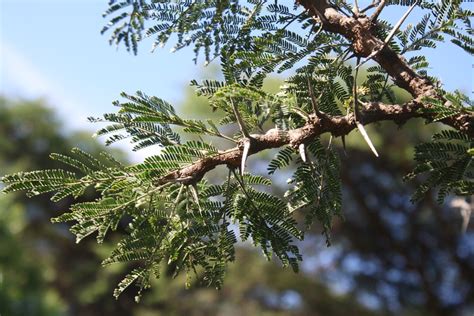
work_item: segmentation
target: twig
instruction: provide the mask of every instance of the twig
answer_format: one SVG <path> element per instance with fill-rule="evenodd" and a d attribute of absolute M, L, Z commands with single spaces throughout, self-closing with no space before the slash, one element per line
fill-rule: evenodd
<path fill-rule="evenodd" d="M 381 0 L 378 5 L 375 11 L 371 17 L 370 16 L 371 21 L 375 21 L 381 13 L 385 6 L 386 2 L 386 0 Z M 368 9 L 370 7 L 369 5 Z"/>
<path fill-rule="evenodd" d="M 380 2 L 380 0 L 373 0 L 371 4 L 360 11 L 360 13 L 364 13 L 369 10 L 377 6 Z"/>

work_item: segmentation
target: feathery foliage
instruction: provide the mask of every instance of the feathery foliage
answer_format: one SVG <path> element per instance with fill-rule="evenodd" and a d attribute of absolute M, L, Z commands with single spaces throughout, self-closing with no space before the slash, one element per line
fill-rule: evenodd
<path fill-rule="evenodd" d="M 413 172 L 406 176 L 408 180 L 420 175 L 426 175 L 413 196 L 413 200 L 419 200 L 431 189 L 438 188 L 438 202 L 441 204 L 448 194 L 452 193 L 463 196 L 471 196 L 474 192 L 474 167 L 473 162 L 474 158 L 474 141 L 462 133 L 452 130 L 445 130 L 434 135 L 432 142 L 418 145 L 415 152 L 415 158 L 417 165 Z"/>
<path fill-rule="evenodd" d="M 50 157 L 65 166 L 60 169 L 23 172 L 3 177 L 3 192 L 26 191 L 28 196 L 54 192 L 53 202 L 69 197 L 78 198 L 87 190 L 96 190 L 102 198 L 92 202 L 79 202 L 52 222 L 73 221 L 71 231 L 79 241 L 92 234 L 102 243 L 120 222 L 128 222 L 128 234 L 102 263 L 135 262 L 135 267 L 118 285 L 114 293 L 116 297 L 132 284 L 138 285 L 137 301 L 143 291 L 151 286 L 151 279 L 160 277 L 164 264 L 174 276 L 183 273 L 187 275 L 187 287 L 195 280 L 220 288 L 228 263 L 234 261 L 234 246 L 239 241 L 249 241 L 261 250 L 267 259 L 278 258 L 282 264 L 298 272 L 298 264 L 302 259 L 296 244 L 317 219 L 329 243 L 331 224 L 335 216 L 342 216 L 342 195 L 339 154 L 331 141 L 327 145 L 318 135 L 293 142 L 287 141 L 295 130 L 304 131 L 317 116 L 323 124 L 328 117 L 357 114 L 359 103 L 383 101 L 395 102 L 393 88 L 400 83 L 391 80 L 388 70 L 380 65 L 368 67 L 366 79 L 357 78 L 357 66 L 349 62 L 357 53 L 351 40 L 343 32 L 324 25 L 324 17 L 314 18 L 315 14 L 304 8 L 304 2 L 289 5 L 283 1 L 249 0 L 111 0 L 104 16 L 111 19 L 101 32 L 110 32 L 110 44 L 123 45 L 136 55 L 139 42 L 149 37 L 153 39 L 152 48 L 174 42 L 173 51 L 189 46 L 193 47 L 196 63 L 202 54 L 206 63 L 219 58 L 224 80 L 191 81 L 198 94 L 208 97 L 211 108 L 223 114 L 221 121 L 185 119 L 165 100 L 139 92 L 133 95 L 122 93 L 122 101 L 114 101 L 119 111 L 89 120 L 109 124 L 97 131 L 96 136 L 106 136 L 106 145 L 126 139 L 134 144 L 134 151 L 155 145 L 156 154 L 135 165 L 125 166 L 106 153 L 94 157 L 76 147 L 70 155 L 53 153 Z M 442 83 L 427 74 L 429 63 L 423 55 L 405 55 L 426 48 L 433 48 L 446 37 L 469 54 L 474 54 L 471 20 L 474 13 L 464 8 L 460 0 L 422 1 L 389 0 L 385 5 L 416 6 L 425 13 L 418 23 L 401 28 L 381 19 L 373 20 L 370 32 L 387 46 L 392 55 L 406 56 L 407 64 L 416 75 L 439 87 Z M 414 196 L 418 200 L 432 188 L 438 187 L 440 203 L 450 193 L 461 195 L 473 195 L 473 140 L 467 134 L 457 131 L 444 131 L 435 135 L 432 142 L 416 147 L 417 168 L 407 177 L 425 176 Z M 265 148 L 255 142 L 256 135 L 269 135 L 269 129 L 282 140 L 271 148 L 285 145 L 268 164 L 268 174 L 278 177 L 278 169 L 289 168 L 293 173 L 284 197 L 270 194 L 271 179 L 243 171 L 247 156 Z M 472 112 L 472 103 L 460 93 L 446 93 L 439 89 L 438 94 L 422 99 L 428 105 L 419 111 L 433 121 L 442 121 L 455 115 Z M 285 73 L 292 71 L 278 93 L 271 94 L 263 90 L 264 79 L 273 72 Z M 344 17 L 365 18 L 355 10 L 356 5 L 334 0 L 330 5 Z M 204 175 L 218 165 L 225 165 L 229 174 L 217 184 L 210 184 Z M 296 212 L 305 214 L 305 226 L 296 222 Z M 236 147 L 225 150 L 222 141 L 234 143 Z M 348 132 L 331 131 L 338 137 Z"/>

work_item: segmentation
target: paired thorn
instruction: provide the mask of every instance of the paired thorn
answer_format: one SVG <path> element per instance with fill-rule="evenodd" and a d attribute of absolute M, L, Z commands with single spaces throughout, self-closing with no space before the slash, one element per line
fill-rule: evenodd
<path fill-rule="evenodd" d="M 355 67 L 355 72 L 353 86 L 353 93 L 354 111 L 355 121 L 356 125 L 364 139 L 376 157 L 380 157 L 379 156 L 376 150 L 365 129 L 362 123 L 360 123 L 360 113 L 358 105 L 359 104 L 357 94 L 357 84 L 358 68 L 361 64 L 360 61 L 360 57 L 358 57 L 357 62 L 358 64 L 356 68 Z"/>
<path fill-rule="evenodd" d="M 298 147 L 299 153 L 301 158 L 304 163 L 308 162 L 307 161 L 307 157 L 305 148 L 305 144 L 303 143 L 301 143 Z"/>
<path fill-rule="evenodd" d="M 247 158 L 249 153 L 251 142 L 250 138 L 245 138 L 243 142 L 243 151 L 241 163 L 241 169 L 240 167 L 241 175 L 243 176 L 245 168 Z"/>
<path fill-rule="evenodd" d="M 200 204 L 197 189 L 197 185 L 195 184 L 193 184 L 189 186 L 192 195 L 200 211 L 202 211 L 201 208 Z"/>
<path fill-rule="evenodd" d="M 376 157 L 380 157 L 379 156 L 375 148 L 366 131 L 364 127 L 360 122 L 356 121 L 356 124 L 358 129 L 366 142 Z"/>
<path fill-rule="evenodd" d="M 185 186 L 186 185 L 182 184 L 181 185 L 175 200 L 170 214 L 173 215 L 175 212 L 177 208 L 182 195 L 183 190 L 184 191 Z"/>
<path fill-rule="evenodd" d="M 178 205 L 180 199 L 184 188 L 185 187 L 184 184 L 181 184 L 179 191 L 174 204 L 174 206 L 175 208 L 177 204 Z"/>

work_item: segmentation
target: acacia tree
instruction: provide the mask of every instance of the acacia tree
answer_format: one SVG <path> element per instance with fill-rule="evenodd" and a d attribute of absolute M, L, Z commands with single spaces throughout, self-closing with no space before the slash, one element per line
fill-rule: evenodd
<path fill-rule="evenodd" d="M 440 80 L 427 75 L 428 60 L 414 53 L 447 39 L 471 55 L 474 51 L 470 19 L 474 13 L 463 8 L 461 1 L 375 0 L 365 8 L 340 0 L 301 0 L 289 6 L 280 1 L 160 0 L 129 0 L 122 2 L 111 0 L 104 15 L 112 17 L 102 32 L 112 31 L 110 42 L 137 53 L 138 42 L 147 37 L 156 38 L 153 48 L 174 40 L 176 50 L 192 45 L 197 62 L 201 53 L 206 63 L 220 59 L 224 81 L 208 80 L 201 83 L 192 80 L 198 94 L 208 96 L 212 108 L 225 114 L 220 121 L 185 119 L 167 101 L 138 92 L 133 95 L 122 93 L 123 101 L 113 102 L 120 110 L 90 121 L 111 123 L 98 131 L 97 135 L 109 135 L 106 144 L 129 138 L 137 150 L 150 146 L 159 146 L 157 153 L 138 164 L 125 166 L 106 153 L 97 158 L 77 148 L 72 150 L 72 155 L 51 154 L 51 158 L 77 169 L 76 173 L 61 169 L 17 173 L 3 177 L 4 192 L 26 190 L 29 196 L 55 191 L 52 201 L 58 201 L 68 196 L 79 197 L 92 186 L 102 197 L 94 202 L 76 203 L 65 213 L 52 221 L 76 221 L 71 230 L 79 241 L 90 234 L 97 233 L 97 241 L 102 243 L 108 231 L 116 229 L 120 222 L 129 222 L 128 234 L 103 263 L 136 261 L 136 267 L 119 284 L 113 295 L 117 296 L 134 281 L 139 288 L 137 299 L 153 277 L 159 277 L 165 263 L 170 274 L 186 273 L 189 283 L 193 275 L 202 282 L 218 287 L 222 284 L 227 263 L 234 260 L 234 247 L 238 233 L 241 240 L 251 240 L 269 260 L 274 256 L 296 271 L 302 257 L 294 243 L 315 220 L 320 222 L 328 239 L 332 218 L 342 214 L 339 152 L 320 138 L 325 134 L 342 138 L 357 128 L 376 156 L 376 151 L 363 125 L 389 119 L 399 124 L 416 117 L 443 123 L 452 128 L 434 135 L 432 142 L 418 145 L 415 156 L 418 164 L 408 178 L 422 174 L 425 180 L 415 192 L 414 199 L 419 199 L 434 186 L 439 188 L 439 203 L 449 194 L 469 195 L 474 192 L 472 159 L 474 134 L 472 104 L 466 96 L 457 91 L 453 93 L 444 91 Z M 247 157 L 275 147 L 281 149 L 268 164 L 268 175 L 293 163 L 296 168 L 283 197 L 270 194 L 271 178 L 245 170 Z M 293 70 L 278 94 L 267 94 L 261 87 L 269 73 Z M 381 12 L 391 6 L 406 6 L 406 13 L 393 23 L 380 19 Z M 210 184 L 205 175 L 218 166 L 227 169 L 227 175 L 216 184 Z M 393 92 L 398 86 L 411 94 L 412 100 L 403 104 L 395 104 Z M 425 13 L 416 25 L 402 26 L 413 9 Z M 358 69 L 369 60 L 377 64 L 369 68 L 366 81 L 358 78 Z M 296 221 L 296 213 L 304 214 L 304 226 Z M 193 135 L 194 141 L 181 141 L 187 135 Z M 212 139 L 223 140 L 217 149 Z"/>

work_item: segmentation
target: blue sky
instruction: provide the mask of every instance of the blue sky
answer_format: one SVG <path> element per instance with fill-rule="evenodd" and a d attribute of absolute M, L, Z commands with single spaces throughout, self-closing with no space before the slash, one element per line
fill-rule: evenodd
<path fill-rule="evenodd" d="M 151 43 L 147 42 L 140 46 L 138 56 L 127 53 L 123 47 L 118 49 L 108 44 L 108 37 L 100 35 L 100 30 L 106 22 L 101 15 L 107 7 L 107 0 L 0 0 L 0 94 L 11 96 L 31 98 L 43 97 L 50 101 L 51 105 L 59 109 L 59 114 L 67 123 L 67 127 L 96 129 L 86 121 L 86 116 L 98 116 L 105 112 L 115 111 L 110 102 L 117 99 L 121 91 L 132 93 L 138 89 L 176 104 L 182 99 L 185 86 L 203 71 L 203 65 L 195 65 L 192 60 L 193 55 L 190 48 L 170 54 L 170 45 L 150 53 Z M 440 49 L 424 51 L 431 63 L 432 68 L 431 73 L 441 78 L 449 91 L 458 88 L 466 93 L 473 89 L 473 60 L 468 54 L 451 45 L 441 45 Z M 397 12 L 387 12 L 389 18 L 391 14 L 396 18 L 402 14 Z M 416 21 L 416 14 L 410 18 Z"/>
<path fill-rule="evenodd" d="M 45 98 L 53 107 L 57 108 L 62 119 L 66 121 L 68 127 L 75 129 L 90 129 L 92 134 L 98 127 L 87 122 L 87 116 L 99 116 L 106 112 L 112 112 L 116 110 L 110 103 L 118 98 L 121 91 L 132 93 L 138 90 L 155 95 L 175 104 L 181 100 L 185 86 L 203 70 L 203 65 L 194 65 L 192 52 L 188 50 L 173 54 L 169 53 L 170 45 L 150 53 L 151 43 L 141 45 L 138 56 L 129 53 L 122 47 L 118 49 L 109 45 L 107 35 L 101 35 L 100 30 L 107 21 L 101 17 L 107 6 L 108 0 L 0 0 L 1 22 L 0 63 L 0 94 L 10 96 L 32 98 Z M 147 153 L 134 154 L 139 158 Z"/>
<path fill-rule="evenodd" d="M 75 114 L 99 115 L 106 111 L 114 110 L 111 106 L 111 101 L 117 98 L 121 91 L 133 92 L 138 89 L 161 96 L 171 101 L 178 101 L 183 88 L 201 67 L 196 66 L 191 60 L 190 51 L 172 55 L 167 48 L 151 54 L 149 45 L 143 45 L 137 57 L 128 53 L 122 48 L 118 49 L 108 44 L 108 37 L 100 35 L 100 29 L 106 22 L 101 15 L 107 7 L 107 1 L 84 0 L 80 1 L 66 0 L 29 0 L 1 0 L 1 47 L 2 52 L 1 93 L 31 97 L 46 96 L 54 102 Z M 79 126 L 84 125 L 78 121 Z"/>

